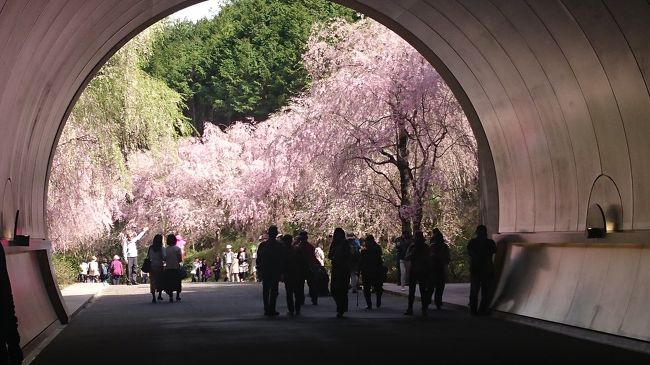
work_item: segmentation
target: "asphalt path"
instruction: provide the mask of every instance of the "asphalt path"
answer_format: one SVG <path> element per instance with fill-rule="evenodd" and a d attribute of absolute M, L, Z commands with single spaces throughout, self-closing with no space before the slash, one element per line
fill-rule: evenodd
<path fill-rule="evenodd" d="M 417 301 L 413 317 L 405 316 L 406 297 L 385 294 L 381 310 L 367 310 L 361 293 L 356 307 L 357 294 L 349 293 L 350 309 L 345 318 L 337 319 L 333 299 L 329 297 L 320 298 L 319 305 L 305 304 L 299 317 L 286 314 L 286 301 L 282 284 L 278 301 L 279 317 L 267 317 L 263 315 L 260 284 L 214 283 L 184 284 L 181 301 L 172 303 L 166 301 L 152 304 L 147 285 L 107 287 L 73 318 L 70 324 L 39 353 L 32 364 L 255 364 L 262 361 L 273 364 L 311 363 L 316 364 L 395 364 L 423 361 L 441 364 L 463 364 L 481 362 L 504 364 L 602 363 L 606 358 L 617 364 L 650 364 L 650 356 L 606 345 L 591 342 L 491 317 L 473 317 L 458 309 L 431 310 L 423 318 Z"/>

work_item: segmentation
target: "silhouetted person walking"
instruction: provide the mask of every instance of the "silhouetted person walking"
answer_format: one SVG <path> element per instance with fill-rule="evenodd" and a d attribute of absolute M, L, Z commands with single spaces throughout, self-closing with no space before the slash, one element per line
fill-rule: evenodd
<path fill-rule="evenodd" d="M 442 305 L 442 299 L 445 287 L 448 277 L 448 267 L 450 260 L 450 254 L 449 247 L 445 241 L 443 234 L 438 228 L 434 228 L 430 246 L 431 252 L 432 270 L 431 275 L 431 296 L 432 296 L 437 309 L 440 309 Z"/>
<path fill-rule="evenodd" d="M 470 310 L 472 315 L 484 314 L 488 313 L 492 295 L 493 282 L 495 273 L 493 261 L 493 256 L 496 252 L 496 246 L 495 242 L 487 237 L 487 228 L 483 225 L 479 225 L 476 230 L 476 237 L 470 240 L 467 246 L 467 251 L 470 258 L 470 273 L 471 277 L 470 298 Z M 478 302 L 479 290 L 481 295 L 480 307 Z"/>
<path fill-rule="evenodd" d="M 284 279 L 288 312 L 289 315 L 299 315 L 301 307 L 304 301 L 304 283 L 307 276 L 308 265 L 306 260 L 302 253 L 298 244 L 294 245 L 292 241 L 293 237 L 290 235 L 283 235 L 282 240 L 287 250 L 287 261 L 284 275 Z"/>
<path fill-rule="evenodd" d="M 328 256 L 332 263 L 331 274 L 331 294 L 336 303 L 337 317 L 342 318 L 344 313 L 348 311 L 348 287 L 350 282 L 351 270 L 352 247 L 346 237 L 344 230 L 341 228 L 336 228 L 334 232 L 333 237 Z"/>
<path fill-rule="evenodd" d="M 318 301 L 318 280 L 320 272 L 319 271 L 321 265 L 316 255 L 316 248 L 312 244 L 308 242 L 308 235 L 306 231 L 301 231 L 298 236 L 298 247 L 303 258 L 303 262 L 305 263 L 304 272 L 305 276 L 304 278 L 307 282 L 309 290 L 309 296 L 313 305 L 317 305 Z M 300 284 L 301 290 L 304 288 L 304 282 Z"/>
<path fill-rule="evenodd" d="M 376 307 L 380 309 L 381 303 L 381 298 L 383 291 L 383 281 L 384 279 L 382 253 L 381 248 L 376 242 L 373 235 L 368 235 L 365 239 L 365 248 L 361 250 L 360 254 L 359 269 L 363 284 L 364 297 L 367 305 L 366 309 L 372 309 L 371 291 L 374 291 L 376 296 Z"/>
<path fill-rule="evenodd" d="M 15 314 L 15 310 L 10 280 L 8 274 L 4 247 L 0 243 L 0 364 L 21 364 L 23 360 L 23 354 L 20 345 L 20 337 L 18 331 L 17 318 Z"/>
<path fill-rule="evenodd" d="M 416 231 L 414 235 L 413 242 L 407 251 L 406 258 L 410 262 L 409 281 L 409 285 L 408 308 L 404 315 L 412 315 L 416 286 L 419 286 L 422 309 L 422 315 L 426 317 L 430 298 L 429 290 L 431 270 L 430 249 L 426 243 L 422 231 Z"/>
<path fill-rule="evenodd" d="M 268 239 L 260 244 L 258 249 L 257 268 L 260 274 L 262 280 L 263 294 L 264 314 L 268 316 L 276 316 L 279 314 L 276 310 L 276 304 L 278 293 L 278 285 L 285 268 L 287 251 L 285 245 L 281 242 L 277 241 L 278 230 L 276 226 L 270 226 L 268 230 Z"/>

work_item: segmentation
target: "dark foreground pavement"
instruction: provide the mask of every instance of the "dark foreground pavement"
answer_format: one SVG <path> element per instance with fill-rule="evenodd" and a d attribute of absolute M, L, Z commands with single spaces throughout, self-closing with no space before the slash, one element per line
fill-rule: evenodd
<path fill-rule="evenodd" d="M 262 315 L 261 286 L 257 284 L 224 284 L 185 284 L 181 302 L 151 304 L 147 286 L 112 286 L 107 288 L 62 331 L 36 358 L 31 364 L 120 364 L 258 364 L 263 360 L 274 364 L 315 363 L 407 364 L 417 360 L 447 364 L 460 364 L 480 361 L 502 364 L 550 364 L 581 363 L 650 364 L 650 356 L 562 335 L 494 318 L 484 317 L 475 318 L 462 311 L 454 310 L 430 311 L 427 318 L 422 317 L 418 309 L 414 317 L 405 317 L 406 298 L 386 294 L 381 310 L 365 311 L 361 293 L 356 308 L 356 294 L 350 293 L 350 310 L 344 319 L 335 319 L 335 306 L 331 297 L 321 298 L 318 306 L 306 305 L 298 318 L 287 316 L 283 287 L 278 301 L 279 317 L 269 318 Z"/>

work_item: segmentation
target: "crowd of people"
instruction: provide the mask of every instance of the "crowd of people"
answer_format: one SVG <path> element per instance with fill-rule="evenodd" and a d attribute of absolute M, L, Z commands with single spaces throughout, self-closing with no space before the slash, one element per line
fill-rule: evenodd
<path fill-rule="evenodd" d="M 307 232 L 300 232 L 296 240 L 290 235 L 280 235 L 276 226 L 270 226 L 268 232 L 268 239 L 259 245 L 257 266 L 262 282 L 264 314 L 268 316 L 277 316 L 276 304 L 279 282 L 284 281 L 289 315 L 299 314 L 304 298 L 303 288 L 306 279 L 313 305 L 317 303 L 316 287 L 319 281 L 314 274 L 323 263 L 316 256 L 316 248 L 307 241 Z M 371 234 L 360 240 L 340 228 L 335 228 L 327 257 L 331 260 L 331 275 L 330 292 L 336 304 L 336 316 L 341 319 L 348 310 L 348 290 L 356 291 L 361 281 L 367 310 L 373 309 L 372 293 L 376 293 L 375 308 L 381 308 L 381 299 L 388 269 L 383 262 L 381 248 Z M 412 315 L 416 288 L 419 286 L 423 317 L 427 315 L 429 304 L 434 303 L 437 309 L 441 308 L 445 285 L 448 279 L 448 267 L 450 260 L 449 247 L 441 231 L 436 228 L 432 233 L 428 244 L 423 232 L 417 230 L 412 237 L 410 232 L 404 232 L 396 244 L 400 264 L 399 279 L 403 289 L 408 284 L 409 291 L 407 308 L 404 315 Z M 470 258 L 470 310 L 473 315 L 487 314 L 493 289 L 494 270 L 493 257 L 496 252 L 496 245 L 487 235 L 487 228 L 481 224 L 476 230 L 476 236 L 467 244 L 467 251 Z M 478 299 L 480 293 L 481 298 L 480 305 Z"/>
<path fill-rule="evenodd" d="M 309 299 L 313 305 L 317 305 L 319 296 L 331 294 L 336 304 L 337 317 L 342 317 L 348 310 L 348 292 L 362 289 L 367 309 L 373 309 L 372 293 L 375 294 L 374 308 L 380 308 L 384 283 L 387 279 L 388 268 L 383 263 L 382 250 L 372 234 L 360 239 L 340 228 L 334 229 L 328 254 L 331 265 L 329 272 L 325 269 L 325 253 L 321 246 L 310 244 L 307 231 L 279 235 L 277 227 L 271 225 L 266 235 L 261 236 L 256 250 L 254 246 L 250 255 L 244 246 L 236 250 L 229 243 L 221 255 L 216 256 L 211 264 L 204 258 L 194 258 L 189 272 L 192 282 L 220 281 L 223 273 L 223 281 L 238 283 L 249 280 L 262 282 L 264 313 L 269 316 L 277 316 L 276 303 L 279 283 L 284 282 L 289 315 L 299 315 L 305 302 L 304 287 L 307 282 Z M 450 260 L 450 249 L 441 231 L 435 227 L 428 241 L 423 232 L 417 231 L 412 235 L 407 230 L 395 242 L 398 282 L 404 291 L 408 286 L 408 304 L 404 315 L 413 315 L 416 287 L 420 292 L 422 315 L 427 315 L 428 307 L 433 303 L 437 309 L 441 309 Z M 181 281 L 186 275 L 183 269 L 183 250 L 177 246 L 178 236 L 168 235 L 167 246 L 163 247 L 163 236 L 158 234 L 146 253 L 150 268 L 141 273 L 141 283 L 149 283 L 153 301 L 162 300 L 162 291 L 168 292 L 170 302 L 174 291 L 180 301 Z M 493 256 L 496 252 L 496 244 L 488 238 L 485 226 L 477 226 L 475 237 L 466 245 L 470 261 L 470 312 L 476 315 L 487 313 L 491 298 L 494 274 Z M 78 280 L 82 282 L 109 282 L 117 286 L 124 278 L 127 285 L 137 284 L 137 244 L 148 228 L 136 235 L 127 233 L 123 241 L 123 260 L 116 254 L 110 264 L 107 259 L 99 262 L 94 255 L 89 262 L 81 262 Z"/>

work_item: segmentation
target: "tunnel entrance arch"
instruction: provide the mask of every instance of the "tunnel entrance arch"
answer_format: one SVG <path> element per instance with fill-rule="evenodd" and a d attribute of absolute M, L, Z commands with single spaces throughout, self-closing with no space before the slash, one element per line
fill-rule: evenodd
<path fill-rule="evenodd" d="M 500 283 L 520 279 L 508 275 L 509 264 L 532 243 L 549 248 L 541 266 L 527 254 L 526 285 L 516 286 L 518 293 L 509 292 L 509 300 L 519 301 L 517 306 L 496 306 L 501 310 L 650 341 L 650 316 L 644 309 L 650 296 L 646 283 L 650 275 L 647 233 L 650 229 L 650 207 L 645 200 L 650 190 L 650 174 L 645 159 L 650 153 L 650 124 L 650 97 L 648 90 L 650 50 L 644 39 L 649 30 L 650 5 L 644 2 L 559 0 L 555 1 L 400 1 L 342 0 L 337 2 L 371 16 L 405 38 L 435 66 L 461 102 L 479 143 L 483 212 L 485 220 L 506 248 L 503 255 L 505 271 Z M 123 1 L 71 0 L 58 5 L 5 0 L 0 7 L 0 114 L 6 142 L 1 147 L 0 175 L 13 190 L 3 193 L 3 240 L 8 240 L 6 218 L 21 210 L 20 231 L 31 236 L 30 248 L 8 247 L 10 272 L 29 266 L 37 274 L 21 283 L 36 292 L 37 299 L 22 310 L 39 314 L 29 326 L 34 334 L 53 320 L 66 318 L 56 290 L 51 289 L 45 210 L 49 165 L 57 139 L 72 105 L 99 66 L 128 39 L 160 18 L 198 1 L 162 0 Z M 618 186 L 622 221 L 617 231 L 595 246 L 583 236 L 593 181 L 600 175 L 606 175 Z M 602 277 L 601 271 L 617 275 Z M 568 279 L 566 286 L 557 281 Z"/>

